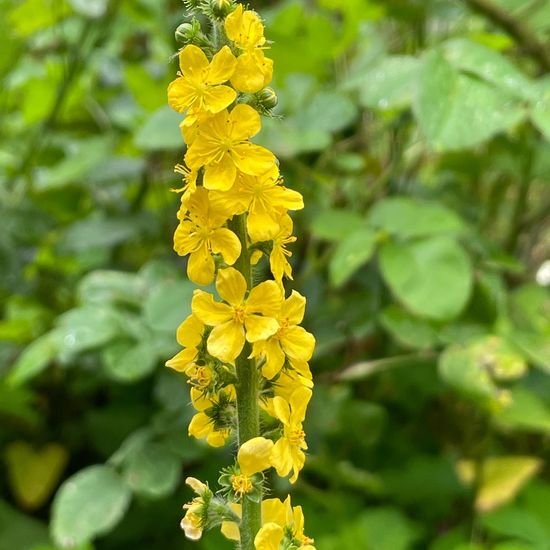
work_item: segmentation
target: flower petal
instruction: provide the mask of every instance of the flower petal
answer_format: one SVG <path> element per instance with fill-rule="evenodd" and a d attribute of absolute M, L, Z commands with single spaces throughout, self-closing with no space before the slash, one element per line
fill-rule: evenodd
<path fill-rule="evenodd" d="M 229 113 L 229 119 L 232 125 L 231 128 L 231 137 L 235 140 L 245 140 L 253 136 L 259 132 L 261 128 L 261 121 L 259 113 L 252 107 L 246 104 L 240 103 Z"/>
<path fill-rule="evenodd" d="M 196 288 L 194 292 L 192 302 L 192 310 L 199 320 L 210 326 L 215 326 L 226 322 L 232 319 L 233 315 L 232 309 L 228 305 L 214 301 L 213 295 Z"/>
<path fill-rule="evenodd" d="M 286 477 L 293 467 L 290 444 L 287 438 L 281 437 L 275 444 L 271 453 L 271 462 L 280 477 Z"/>
<path fill-rule="evenodd" d="M 234 185 L 237 173 L 236 167 L 231 155 L 229 154 L 224 154 L 220 161 L 211 163 L 206 165 L 203 181 L 203 185 L 207 189 L 226 191 L 230 189 Z"/>
<path fill-rule="evenodd" d="M 279 328 L 279 324 L 277 320 L 271 317 L 262 317 L 258 315 L 247 315 L 245 319 L 246 335 L 246 340 L 251 343 L 266 339 L 276 333 Z"/>
<path fill-rule="evenodd" d="M 232 53 L 230 48 L 226 45 L 218 52 L 214 55 L 210 64 L 206 83 L 211 84 L 220 84 L 230 79 L 236 67 L 237 60 Z"/>
<path fill-rule="evenodd" d="M 270 280 L 259 284 L 252 289 L 246 302 L 246 306 L 247 312 L 254 313 L 261 313 L 266 316 L 271 317 L 276 317 L 281 308 L 283 301 L 283 296 L 282 291 L 275 281 Z"/>
<path fill-rule="evenodd" d="M 283 308 L 283 314 L 284 318 L 288 319 L 290 325 L 297 325 L 301 323 L 305 314 L 306 298 L 296 291 L 294 289 L 290 296 L 285 300 Z"/>
<path fill-rule="evenodd" d="M 284 534 L 284 528 L 275 523 L 264 523 L 257 533 L 254 540 L 254 546 L 255 550 L 279 550 L 281 541 L 283 540 Z"/>
<path fill-rule="evenodd" d="M 178 77 L 169 84 L 167 92 L 168 104 L 176 111 L 182 113 L 184 112 L 193 104 L 197 97 L 196 89 L 189 85 L 188 81 L 182 77 Z"/>
<path fill-rule="evenodd" d="M 184 75 L 188 75 L 199 76 L 202 71 L 206 71 L 208 69 L 209 63 L 205 53 L 198 47 L 194 45 L 187 45 L 179 52 L 179 63 L 181 71 Z"/>
<path fill-rule="evenodd" d="M 233 268 L 227 268 L 219 270 L 216 282 L 216 288 L 221 298 L 226 302 L 234 306 L 239 306 L 243 303 L 245 294 L 247 289 L 247 284 L 243 275 L 237 270 Z"/>
<path fill-rule="evenodd" d="M 247 174 L 254 175 L 260 175 L 271 169 L 276 165 L 276 159 L 272 152 L 261 146 L 249 142 L 245 142 L 233 146 L 230 153 L 234 163 L 238 169 Z"/>
<path fill-rule="evenodd" d="M 286 329 L 283 336 L 281 338 L 281 344 L 282 348 L 289 359 L 304 362 L 310 361 L 315 345 L 315 339 L 313 335 L 301 327 L 299 326 L 291 326 Z"/>
<path fill-rule="evenodd" d="M 249 476 L 267 469 L 271 467 L 270 458 L 271 451 L 274 445 L 272 441 L 263 437 L 256 437 L 247 441 L 240 446 L 237 457 L 240 469 L 242 474 Z"/>
<path fill-rule="evenodd" d="M 245 339 L 243 326 L 232 320 L 215 327 L 210 334 L 208 338 L 207 345 L 208 352 L 222 361 L 229 363 L 234 363 L 234 361 L 239 355 L 244 347 Z"/>
<path fill-rule="evenodd" d="M 233 265 L 239 257 L 241 253 L 241 244 L 237 235 L 227 228 L 221 228 L 212 232 L 210 236 L 210 244 L 212 252 L 222 255 L 225 262 L 229 265 Z"/>
<path fill-rule="evenodd" d="M 236 98 L 236 93 L 234 89 L 227 86 L 220 85 L 211 87 L 203 92 L 202 96 L 204 107 L 207 110 L 213 113 L 218 113 L 230 105 Z"/>
<path fill-rule="evenodd" d="M 190 280 L 199 285 L 208 285 L 213 281 L 215 272 L 215 264 L 210 252 L 205 243 L 198 250 L 190 254 L 187 265 L 187 274 Z"/>

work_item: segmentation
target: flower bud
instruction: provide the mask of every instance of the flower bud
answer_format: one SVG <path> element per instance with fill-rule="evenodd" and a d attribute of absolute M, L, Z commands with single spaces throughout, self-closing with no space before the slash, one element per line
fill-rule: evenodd
<path fill-rule="evenodd" d="M 234 7 L 234 0 L 210 0 L 210 8 L 213 15 L 218 18 L 222 19 L 226 17 L 229 13 L 233 11 Z"/>
<path fill-rule="evenodd" d="M 202 32 L 200 23 L 195 17 L 189 22 L 185 22 L 179 25 L 175 32 L 175 37 L 177 42 L 184 45 L 190 44 L 194 44 L 200 47 L 202 47 L 209 44 L 208 40 Z"/>
<path fill-rule="evenodd" d="M 269 110 L 273 108 L 277 105 L 278 101 L 277 95 L 273 89 L 268 87 L 260 91 L 257 95 L 257 100 L 259 105 L 265 109 Z"/>

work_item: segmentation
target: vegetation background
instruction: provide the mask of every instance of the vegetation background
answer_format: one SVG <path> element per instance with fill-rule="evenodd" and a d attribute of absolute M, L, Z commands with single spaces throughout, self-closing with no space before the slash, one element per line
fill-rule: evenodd
<path fill-rule="evenodd" d="M 265 120 L 260 140 L 280 157 L 287 184 L 305 195 L 306 209 L 295 216 L 294 287 L 309 298 L 306 325 L 319 343 L 313 364 L 316 388 L 306 427 L 311 452 L 292 499 L 302 505 L 318 550 L 549 550 L 550 544 L 550 307 L 550 157 L 550 3 L 543 0 L 297 0 L 274 2 L 257 0 L 249 4 L 265 18 L 282 119 Z M 187 542 L 178 527 L 182 504 L 191 497 L 182 480 L 189 475 L 212 480 L 228 458 L 185 435 L 191 413 L 185 379 L 162 365 L 176 350 L 175 329 L 188 313 L 193 286 L 185 277 L 184 261 L 170 250 L 179 198 L 168 191 L 180 183 L 172 168 L 184 155 L 177 115 L 166 106 L 166 86 L 176 73 L 174 29 L 184 20 L 184 4 L 171 0 L 0 0 L 0 315 L 0 550 L 230 548 L 215 532 L 198 543 Z"/>

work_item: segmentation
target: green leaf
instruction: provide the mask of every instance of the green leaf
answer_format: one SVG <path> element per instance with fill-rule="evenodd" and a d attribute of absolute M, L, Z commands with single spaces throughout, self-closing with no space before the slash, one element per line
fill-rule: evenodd
<path fill-rule="evenodd" d="M 487 371 L 481 368 L 477 363 L 469 349 L 457 346 L 450 346 L 440 355 L 438 366 L 440 375 L 443 380 L 460 392 L 484 404 L 489 403 L 498 398 L 498 390 Z"/>
<path fill-rule="evenodd" d="M 2 500 L 0 500 L 0 550 L 33 550 L 38 544 L 48 544 L 50 541 L 47 529 L 45 525 L 37 520 L 22 513 L 11 507 Z"/>
<path fill-rule="evenodd" d="M 86 175 L 105 162 L 105 158 L 113 147 L 112 140 L 107 137 L 92 137 L 92 138 L 71 142 L 69 150 L 66 157 L 51 168 L 46 169 L 36 180 L 34 184 L 35 190 L 42 191 L 60 188 L 70 184 L 79 184 Z"/>
<path fill-rule="evenodd" d="M 108 0 L 68 0 L 76 12 L 87 17 L 92 18 L 98 18 L 105 14 Z"/>
<path fill-rule="evenodd" d="M 156 443 L 147 443 L 129 457 L 125 466 L 123 476 L 128 486 L 136 493 L 152 498 L 160 498 L 172 493 L 179 481 L 181 463 L 179 457 L 164 446 Z"/>
<path fill-rule="evenodd" d="M 541 90 L 539 99 L 535 102 L 530 111 L 530 117 L 533 123 L 545 137 L 547 141 L 550 141 L 550 80 L 546 80 L 540 87 Z"/>
<path fill-rule="evenodd" d="M 122 518 L 126 511 L 130 502 L 131 494 L 129 490 L 118 475 L 111 467 L 104 465 L 94 465 L 81 470 L 63 483 L 53 502 L 51 527 L 53 536 L 56 542 L 66 549 L 91 540 L 95 537 L 109 532 Z"/>
<path fill-rule="evenodd" d="M 550 533 L 538 519 L 527 511 L 515 506 L 508 506 L 481 516 L 481 521 L 484 527 L 491 533 L 495 535 L 517 538 L 535 545 L 534 550 L 549 549 L 548 540 Z"/>
<path fill-rule="evenodd" d="M 438 51 L 431 51 L 424 58 L 420 83 L 415 102 L 415 112 L 419 125 L 431 146 L 438 150 L 449 150 L 466 148 L 480 144 L 496 134 L 512 127 L 519 123 L 525 114 L 519 104 L 501 91 L 484 82 L 457 72 Z"/>
<path fill-rule="evenodd" d="M 35 377 L 45 369 L 56 356 L 60 348 L 61 342 L 61 336 L 59 330 L 53 330 L 36 339 L 26 347 L 12 367 L 8 379 L 10 385 L 18 386 Z"/>
<path fill-rule="evenodd" d="M 372 257 L 376 245 L 377 237 L 376 232 L 366 227 L 361 228 L 339 242 L 331 258 L 329 266 L 329 274 L 331 282 L 335 287 L 339 287 L 349 280 L 354 273 Z"/>
<path fill-rule="evenodd" d="M 62 354 L 72 354 L 98 347 L 106 343 L 122 332 L 122 327 L 120 327 L 118 317 L 113 310 L 103 307 L 86 306 L 81 308 L 76 308 L 65 313 L 58 318 L 61 347 Z"/>
<path fill-rule="evenodd" d="M 387 110 L 406 107 L 412 102 L 412 95 L 419 72 L 420 66 L 419 60 L 411 56 L 391 56 L 385 58 L 379 63 L 361 76 L 359 101 L 362 106 L 382 110 Z M 357 81 L 352 83 L 357 86 Z"/>
<path fill-rule="evenodd" d="M 525 353 L 535 366 L 548 373 L 550 373 L 550 338 L 548 335 L 521 331 L 515 331 L 509 335 L 509 339 L 520 349 Z"/>
<path fill-rule="evenodd" d="M 514 380 L 523 376 L 527 371 L 527 365 L 522 356 L 504 339 L 498 336 L 491 335 L 483 337 L 472 342 L 469 347 L 470 352 L 475 360 L 481 368 L 488 370 L 494 379 L 504 381 Z"/>
<path fill-rule="evenodd" d="M 407 347 L 418 349 L 430 349 L 437 343 L 437 334 L 433 327 L 423 320 L 415 317 L 398 306 L 392 305 L 382 311 L 379 318 L 381 324 L 398 342 Z"/>
<path fill-rule="evenodd" d="M 501 506 L 512 500 L 521 489 L 541 468 L 543 464 L 541 459 L 529 456 L 504 456 L 488 458 L 482 462 L 481 473 L 474 507 L 481 512 L 488 512 Z M 472 484 L 476 476 L 476 464 L 470 460 L 465 460 L 458 463 L 457 468 L 459 476 L 465 483 Z"/>
<path fill-rule="evenodd" d="M 351 100 L 340 92 L 320 92 L 307 102 L 306 106 L 302 109 L 293 117 L 293 121 L 296 127 L 300 128 L 305 128 L 311 131 L 327 132 L 333 133 L 343 129 L 347 126 L 352 123 L 356 116 L 357 109 Z"/>
<path fill-rule="evenodd" d="M 80 281 L 78 287 L 78 296 L 80 301 L 89 304 L 120 303 L 134 305 L 141 305 L 146 289 L 145 283 L 134 273 L 110 270 L 96 270 L 84 276 Z"/>
<path fill-rule="evenodd" d="M 447 208 L 438 202 L 421 201 L 407 197 L 390 197 L 378 201 L 369 212 L 368 219 L 369 224 L 403 238 L 410 238 L 441 234 L 460 233 L 464 228 L 463 222 L 455 212 Z"/>
<path fill-rule="evenodd" d="M 9 444 L 5 450 L 8 478 L 10 485 L 18 503 L 25 509 L 32 510 L 39 508 L 48 500 L 58 483 L 61 475 L 67 463 L 68 457 L 67 450 L 61 445 L 54 443 L 47 444 L 40 448 L 34 448 L 25 441 L 16 441 Z"/>
<path fill-rule="evenodd" d="M 334 241 L 342 241 L 346 239 L 355 232 L 359 231 L 365 227 L 364 219 L 359 215 L 349 210 L 339 209 L 329 209 L 321 212 L 314 218 L 311 224 L 311 231 L 313 235 L 319 238 Z"/>
<path fill-rule="evenodd" d="M 169 106 L 164 106 L 151 113 L 142 126 L 138 129 L 134 139 L 135 145 L 145 151 L 180 149 L 183 147 L 183 139 L 180 132 L 179 125 L 182 120 L 182 116 L 174 111 Z"/>
<path fill-rule="evenodd" d="M 153 342 L 149 340 L 138 342 L 122 340 L 113 343 L 104 349 L 104 365 L 106 373 L 114 380 L 120 382 L 131 383 L 141 379 L 149 375 L 156 367 L 158 358 Z"/>
<path fill-rule="evenodd" d="M 498 425 L 506 429 L 516 429 L 529 432 L 550 433 L 550 409 L 543 400 L 531 391 L 521 388 L 512 389 L 510 402 L 495 414 L 494 418 Z"/>
<path fill-rule="evenodd" d="M 135 236 L 141 228 L 144 218 L 136 217 L 110 218 L 106 218 L 102 215 L 93 215 L 71 225 L 65 232 L 60 243 L 63 251 L 72 252 L 78 252 L 87 251 L 93 248 L 109 248 L 126 241 Z"/>
<path fill-rule="evenodd" d="M 176 281 L 167 281 L 156 286 L 151 292 L 144 302 L 144 318 L 151 329 L 161 331 L 174 332 L 183 319 L 191 313 L 190 308 L 194 287 L 189 281 L 180 280 Z"/>
<path fill-rule="evenodd" d="M 358 550 L 357 541 L 361 541 L 361 550 L 407 550 L 413 547 L 414 542 L 418 539 L 420 532 L 418 526 L 406 517 L 398 509 L 381 507 L 374 510 L 365 511 L 353 522 L 346 525 L 336 534 L 316 539 L 316 547 L 320 550 Z"/>
<path fill-rule="evenodd" d="M 450 238 L 437 236 L 416 241 L 407 245 L 393 242 L 384 243 L 380 251 L 380 266 L 384 279 L 398 299 L 409 309 L 418 315 L 440 320 L 452 319 L 462 311 L 470 295 L 472 283 L 472 270 L 469 258 L 460 245 Z"/>
<path fill-rule="evenodd" d="M 538 97 L 538 93 L 530 79 L 525 75 L 503 55 L 483 45 L 464 38 L 459 38 L 444 42 L 443 47 L 447 60 L 455 67 L 463 71 L 474 74 L 492 84 L 496 87 L 522 100 L 534 100 Z"/>

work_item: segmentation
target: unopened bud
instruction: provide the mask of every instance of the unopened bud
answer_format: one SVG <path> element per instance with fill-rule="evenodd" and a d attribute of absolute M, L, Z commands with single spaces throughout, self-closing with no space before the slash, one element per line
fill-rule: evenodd
<path fill-rule="evenodd" d="M 225 18 L 228 14 L 232 12 L 234 8 L 234 0 L 210 0 L 210 8 L 214 16 L 221 19 Z"/>
<path fill-rule="evenodd" d="M 190 42 L 190 38 L 193 34 L 193 25 L 190 23 L 181 23 L 177 28 L 175 32 L 175 38 L 178 43 L 185 44 Z"/>
<path fill-rule="evenodd" d="M 277 96 L 275 92 L 272 88 L 267 87 L 262 90 L 257 94 L 257 98 L 259 105 L 268 110 L 273 108 L 277 105 L 278 101 Z"/>

